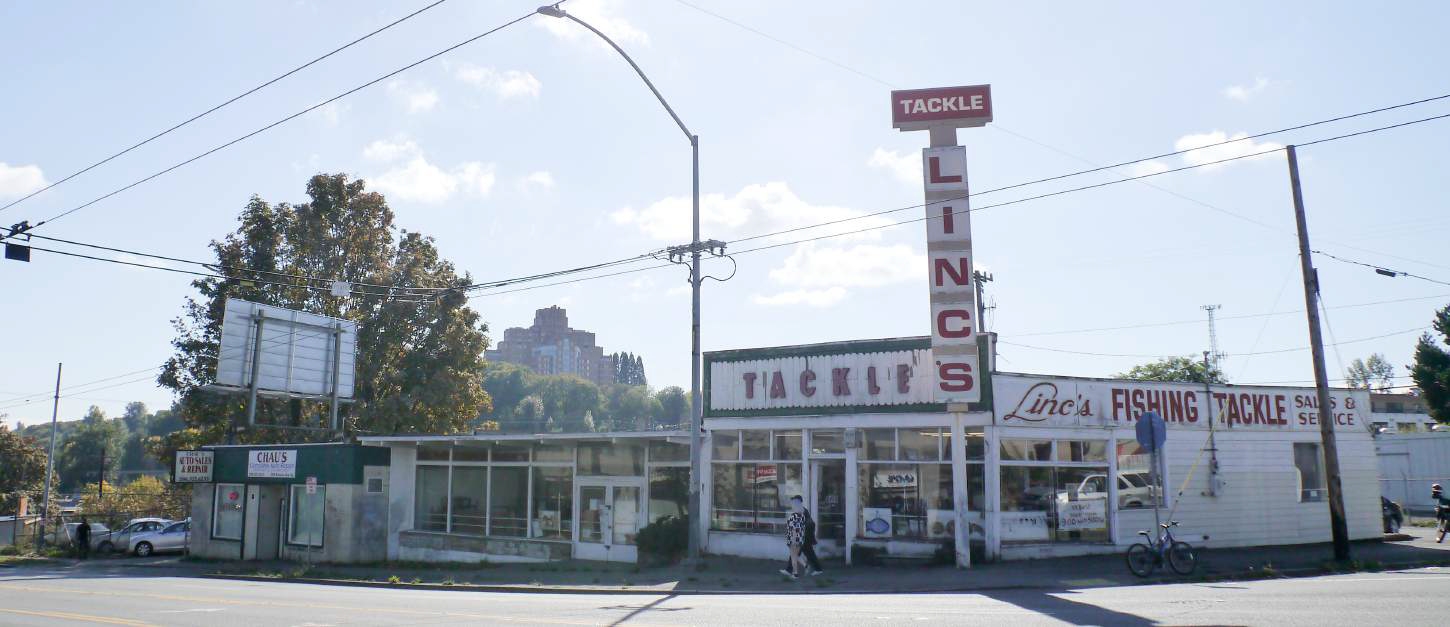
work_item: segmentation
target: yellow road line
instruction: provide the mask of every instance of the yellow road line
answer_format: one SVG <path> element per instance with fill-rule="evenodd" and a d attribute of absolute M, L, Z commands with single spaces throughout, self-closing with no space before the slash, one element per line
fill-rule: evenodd
<path fill-rule="evenodd" d="M 127 619 L 62 612 L 42 611 L 32 611 L 4 608 L 0 608 L 0 612 L 41 617 L 62 619 L 70 621 L 81 621 L 108 624 L 123 625 L 133 627 L 154 627 L 154 624 Z"/>
<path fill-rule="evenodd" d="M 141 592 L 111 592 L 91 590 L 74 590 L 50 587 L 14 584 L 0 581 L 0 590 L 9 590 L 63 594 L 73 596 L 79 595 L 140 598 L 208 604 L 220 604 L 238 606 L 284 607 L 359 612 L 387 613 L 404 615 L 471 619 L 538 624 L 543 623 L 562 625 L 598 625 L 599 621 L 576 621 L 535 617 L 527 618 L 511 616 L 442 611 L 411 610 L 402 608 L 326 605 L 315 603 L 291 603 L 279 601 L 253 601 L 225 598 L 176 595 Z M 145 623 L 126 623 L 140 625 Z"/>

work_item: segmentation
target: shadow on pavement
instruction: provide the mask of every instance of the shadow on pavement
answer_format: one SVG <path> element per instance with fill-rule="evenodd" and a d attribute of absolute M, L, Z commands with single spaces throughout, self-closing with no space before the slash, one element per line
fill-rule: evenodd
<path fill-rule="evenodd" d="M 1134 614 L 1111 610 L 1094 604 L 1074 601 L 1069 598 L 1074 592 L 1067 590 L 986 590 L 977 594 L 1005 603 L 1010 604 L 1040 615 L 1050 617 L 1075 625 L 1147 626 L 1158 624 L 1154 621 Z"/>

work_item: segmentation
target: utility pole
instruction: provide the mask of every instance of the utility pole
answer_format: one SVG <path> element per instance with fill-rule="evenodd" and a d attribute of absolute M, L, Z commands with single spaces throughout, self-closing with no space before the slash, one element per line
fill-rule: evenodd
<path fill-rule="evenodd" d="M 1216 456 L 1217 450 L 1215 432 L 1216 427 L 1214 413 L 1211 377 L 1206 376 L 1210 371 L 1210 351 L 1204 351 L 1203 356 L 1203 362 L 1205 367 L 1204 388 L 1204 396 L 1209 428 L 1209 445 L 1208 449 L 1210 454 L 1208 496 L 1217 496 L 1219 487 L 1219 463 Z"/>
<path fill-rule="evenodd" d="M 975 286 L 978 315 L 977 319 L 980 334 L 988 332 L 985 325 L 985 311 L 986 309 L 984 297 L 985 283 L 993 281 L 993 275 L 989 273 L 973 270 L 973 279 Z"/>
<path fill-rule="evenodd" d="M 1319 422 L 1329 502 L 1330 519 L 1335 560 L 1343 562 L 1350 560 L 1350 549 L 1342 491 L 1333 416 L 1330 401 L 1318 304 L 1319 285 L 1317 272 L 1312 263 L 1295 146 L 1286 146 L 1292 194 L 1294 204 L 1302 273 L 1319 413 Z"/>
<path fill-rule="evenodd" d="M 98 501 L 103 500 L 104 496 L 104 489 L 106 473 L 106 456 L 107 442 L 101 442 L 100 463 L 98 474 Z"/>
<path fill-rule="evenodd" d="M 44 536 L 44 531 L 48 522 L 48 508 L 50 501 L 50 496 L 55 456 L 57 421 L 63 363 L 57 363 L 57 375 L 55 388 L 51 431 L 44 490 L 41 506 L 41 525 L 36 538 L 36 548 L 38 553 L 43 548 Z"/>

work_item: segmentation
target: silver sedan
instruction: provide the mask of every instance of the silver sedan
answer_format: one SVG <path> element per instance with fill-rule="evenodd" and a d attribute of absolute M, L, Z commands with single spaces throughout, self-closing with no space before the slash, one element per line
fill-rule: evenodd
<path fill-rule="evenodd" d="M 145 557 L 158 552 L 178 552 L 185 551 L 188 543 L 190 528 L 190 519 L 179 522 L 173 523 L 160 530 L 136 534 L 131 537 L 129 543 L 129 552 L 139 557 Z"/>

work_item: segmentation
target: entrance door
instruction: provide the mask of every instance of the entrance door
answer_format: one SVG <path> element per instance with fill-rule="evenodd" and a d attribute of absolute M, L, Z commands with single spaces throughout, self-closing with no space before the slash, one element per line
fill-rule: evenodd
<path fill-rule="evenodd" d="M 606 561 L 637 562 L 636 535 L 644 520 L 643 483 L 638 479 L 577 479 L 575 501 L 580 512 L 576 519 L 576 541 L 574 551 L 575 558 Z"/>
<path fill-rule="evenodd" d="M 812 461 L 812 475 L 811 510 L 817 525 L 816 533 L 821 552 L 840 556 L 844 552 L 845 540 L 845 490 L 846 484 L 845 459 L 822 459 Z"/>

